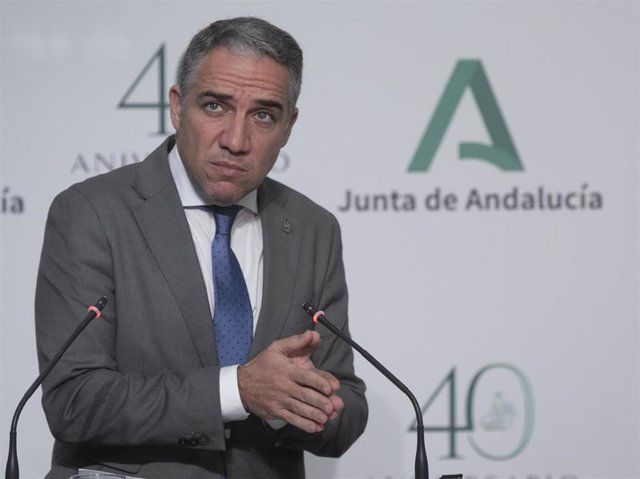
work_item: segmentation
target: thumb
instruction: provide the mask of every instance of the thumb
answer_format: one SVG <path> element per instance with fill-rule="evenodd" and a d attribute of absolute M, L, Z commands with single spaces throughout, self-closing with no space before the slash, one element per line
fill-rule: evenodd
<path fill-rule="evenodd" d="M 318 332 L 308 330 L 301 334 L 292 336 L 277 341 L 273 344 L 277 346 L 277 350 L 288 357 L 297 357 L 308 356 L 316 350 L 320 343 L 320 336 Z"/>

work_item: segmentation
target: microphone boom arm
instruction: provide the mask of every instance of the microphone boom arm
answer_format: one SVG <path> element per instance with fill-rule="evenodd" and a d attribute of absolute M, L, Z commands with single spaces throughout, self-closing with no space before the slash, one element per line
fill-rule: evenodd
<path fill-rule="evenodd" d="M 418 402 L 414 395 L 407 386 L 403 383 L 384 366 L 363 348 L 349 337 L 344 334 L 330 322 L 326 318 L 323 312 L 318 310 L 306 301 L 302 306 L 306 313 L 312 317 L 315 322 L 319 322 L 335 334 L 345 341 L 356 350 L 371 364 L 405 394 L 410 400 L 415 411 L 417 424 L 417 445 L 415 465 L 415 479 L 429 479 L 428 466 L 424 437 L 424 429 L 422 413 Z"/>
<path fill-rule="evenodd" d="M 17 456 L 17 426 L 18 420 L 24 406 L 59 360 L 77 337 L 93 319 L 100 316 L 102 311 L 108 302 L 107 298 L 103 296 L 97 301 L 95 305 L 89 307 L 87 315 L 84 319 L 78 326 L 56 354 L 49 362 L 23 396 L 16 409 L 11 424 L 8 457 L 5 474 L 5 479 L 19 479 L 19 468 Z"/>

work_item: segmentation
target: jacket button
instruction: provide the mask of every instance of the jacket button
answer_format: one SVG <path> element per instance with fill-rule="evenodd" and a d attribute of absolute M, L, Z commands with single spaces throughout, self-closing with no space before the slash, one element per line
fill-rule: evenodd
<path fill-rule="evenodd" d="M 197 444 L 197 439 L 192 436 L 188 435 L 184 435 L 178 439 L 178 443 L 182 446 L 196 446 Z"/>
<path fill-rule="evenodd" d="M 197 435 L 193 434 L 187 434 L 178 438 L 178 444 L 182 446 L 192 447 L 203 446 L 209 444 L 210 438 L 205 434 L 201 434 Z"/>

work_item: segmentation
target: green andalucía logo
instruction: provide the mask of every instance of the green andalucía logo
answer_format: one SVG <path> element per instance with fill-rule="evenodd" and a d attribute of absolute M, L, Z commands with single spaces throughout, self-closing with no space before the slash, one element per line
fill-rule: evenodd
<path fill-rule="evenodd" d="M 479 159 L 493 164 L 504 171 L 520 171 L 524 169 L 508 130 L 480 60 L 460 60 L 457 64 L 433 115 L 408 169 L 409 172 L 423 172 L 427 171 L 458 106 L 465 89 L 469 86 L 474 97 L 493 144 L 489 145 L 480 143 L 462 142 L 459 146 L 459 159 Z"/>

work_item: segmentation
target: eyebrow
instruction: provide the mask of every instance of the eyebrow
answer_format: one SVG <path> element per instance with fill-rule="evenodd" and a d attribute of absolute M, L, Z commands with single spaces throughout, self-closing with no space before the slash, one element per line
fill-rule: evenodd
<path fill-rule="evenodd" d="M 211 90 L 206 90 L 198 94 L 198 98 L 201 98 L 212 97 L 212 98 L 224 101 L 233 100 L 233 96 L 228 94 L 224 94 L 215 92 Z"/>
<path fill-rule="evenodd" d="M 283 105 L 279 101 L 273 100 L 260 99 L 256 100 L 257 105 L 258 104 L 265 107 L 279 109 L 277 110 L 283 111 L 284 109 Z"/>
<path fill-rule="evenodd" d="M 198 95 L 199 98 L 205 98 L 210 97 L 222 101 L 231 101 L 234 99 L 232 95 L 220 93 L 210 90 L 205 90 Z M 284 105 L 280 102 L 276 100 L 264 99 L 259 99 L 255 100 L 256 105 L 257 104 L 264 107 L 278 109 L 276 110 L 284 111 Z"/>

